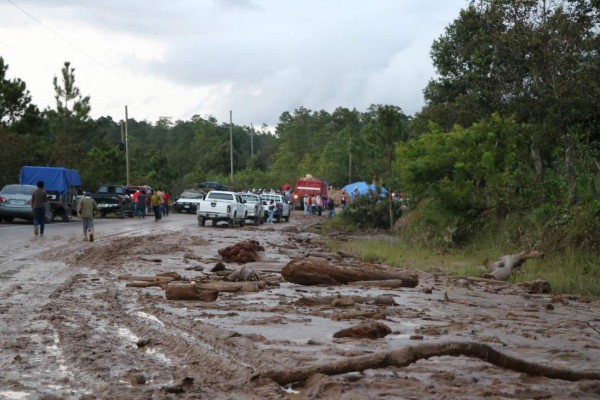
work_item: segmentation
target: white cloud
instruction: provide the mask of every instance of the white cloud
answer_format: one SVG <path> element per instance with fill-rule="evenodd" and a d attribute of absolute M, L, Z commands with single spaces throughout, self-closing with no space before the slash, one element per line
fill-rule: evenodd
<path fill-rule="evenodd" d="M 275 0 L 219 0 L 211 1 L 177 0 L 166 2 L 131 0 L 126 2 L 113 0 L 94 2 L 87 0 L 55 1 L 13 0 L 0 5 L 0 54 L 9 66 L 9 76 L 18 77 L 26 82 L 35 103 L 41 108 L 54 105 L 52 78 L 60 73 L 64 61 L 70 61 L 75 70 L 76 82 L 84 95 L 91 95 L 93 117 L 110 115 L 117 120 L 124 117 L 124 106 L 128 105 L 130 117 L 155 121 L 161 115 L 185 120 L 195 114 L 215 116 L 219 121 L 229 122 L 229 110 L 233 110 L 234 122 L 244 125 L 277 124 L 280 114 L 302 106 L 309 109 L 333 111 L 337 107 L 356 108 L 362 112 L 371 104 L 395 104 L 411 115 L 423 106 L 422 90 L 434 72 L 429 55 L 430 45 L 456 17 L 467 2 L 460 0 L 377 0 L 370 2 L 354 0 L 309 0 L 298 2 Z"/>

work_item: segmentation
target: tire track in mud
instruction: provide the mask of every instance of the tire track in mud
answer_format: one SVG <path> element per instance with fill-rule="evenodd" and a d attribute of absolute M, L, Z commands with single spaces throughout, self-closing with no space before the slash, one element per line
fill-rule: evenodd
<path fill-rule="evenodd" d="M 259 359 L 252 342 L 232 332 L 216 328 L 191 319 L 162 312 L 157 306 L 164 298 L 158 299 L 146 293 L 125 288 L 115 280 L 115 268 L 121 262 L 113 260 L 109 263 L 87 274 L 77 274 L 55 290 L 51 297 L 56 298 L 53 306 L 48 309 L 49 319 L 59 334 L 61 352 L 67 355 L 71 369 L 77 371 L 70 383 L 76 387 L 89 388 L 107 398 L 118 396 L 130 396 L 134 398 L 148 394 L 166 393 L 165 388 L 177 388 L 177 384 L 187 377 L 194 378 L 194 384 L 186 387 L 186 396 L 208 396 L 205 398 L 247 398 L 249 392 L 261 392 L 261 398 L 282 399 L 281 391 L 278 386 L 270 382 L 259 387 L 252 387 L 251 377 L 255 370 L 251 363 Z M 72 259 L 77 265 L 81 259 L 79 254 Z M 99 254 L 105 250 L 93 248 L 89 250 Z M 116 378 L 120 384 L 106 384 Z M 138 343 L 145 344 L 138 348 Z"/>

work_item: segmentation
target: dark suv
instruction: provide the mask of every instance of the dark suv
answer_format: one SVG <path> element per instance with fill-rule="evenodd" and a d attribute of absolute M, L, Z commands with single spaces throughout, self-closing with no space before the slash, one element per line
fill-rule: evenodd
<path fill-rule="evenodd" d="M 214 190 L 225 191 L 229 191 L 229 189 L 224 185 L 218 182 L 212 181 L 204 181 L 206 182 L 199 183 L 198 186 L 201 189 L 205 188 L 209 190 L 207 191 Z"/>

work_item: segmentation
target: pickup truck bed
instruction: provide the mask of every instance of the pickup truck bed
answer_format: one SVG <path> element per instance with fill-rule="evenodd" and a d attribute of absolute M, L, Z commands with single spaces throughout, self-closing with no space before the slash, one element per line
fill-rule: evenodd
<path fill-rule="evenodd" d="M 204 226 L 207 220 L 211 220 L 213 226 L 216 226 L 219 221 L 226 221 L 231 228 L 237 223 L 241 226 L 245 226 L 246 212 L 244 202 L 241 198 L 238 193 L 227 191 L 210 191 L 205 198 L 198 203 L 196 212 L 199 226 Z"/>

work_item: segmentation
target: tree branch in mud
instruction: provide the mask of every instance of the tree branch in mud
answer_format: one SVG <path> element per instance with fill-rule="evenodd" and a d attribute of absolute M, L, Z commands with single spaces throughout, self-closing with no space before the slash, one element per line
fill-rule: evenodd
<path fill-rule="evenodd" d="M 492 263 L 489 267 L 492 271 L 483 277 L 506 281 L 515 270 L 519 269 L 524 262 L 530 259 L 544 258 L 544 253 L 536 251 L 525 251 L 518 254 L 512 255 L 507 255 L 503 256 L 498 260 Z"/>
<path fill-rule="evenodd" d="M 498 367 L 509 369 L 518 372 L 555 379 L 560 379 L 570 381 L 587 380 L 600 380 L 600 371 L 577 371 L 569 369 L 541 365 L 504 354 L 489 345 L 473 342 L 447 342 L 443 343 L 428 343 L 412 346 L 408 346 L 398 350 L 348 358 L 323 364 L 290 369 L 264 371 L 261 375 L 269 377 L 280 385 L 304 381 L 314 374 L 319 373 L 330 375 L 335 375 L 372 369 L 392 367 L 402 368 L 414 363 L 419 360 L 442 356 L 463 356 L 481 359 Z"/>
<path fill-rule="evenodd" d="M 416 274 L 405 271 L 393 270 L 374 265 L 366 264 L 359 268 L 353 267 L 337 266 L 324 262 L 304 260 L 292 260 L 283 268 L 281 273 L 284 279 L 290 282 L 305 285 L 332 284 L 346 284 L 351 282 L 364 281 L 398 280 L 402 282 L 402 287 L 416 287 L 418 284 L 418 278 Z"/>

